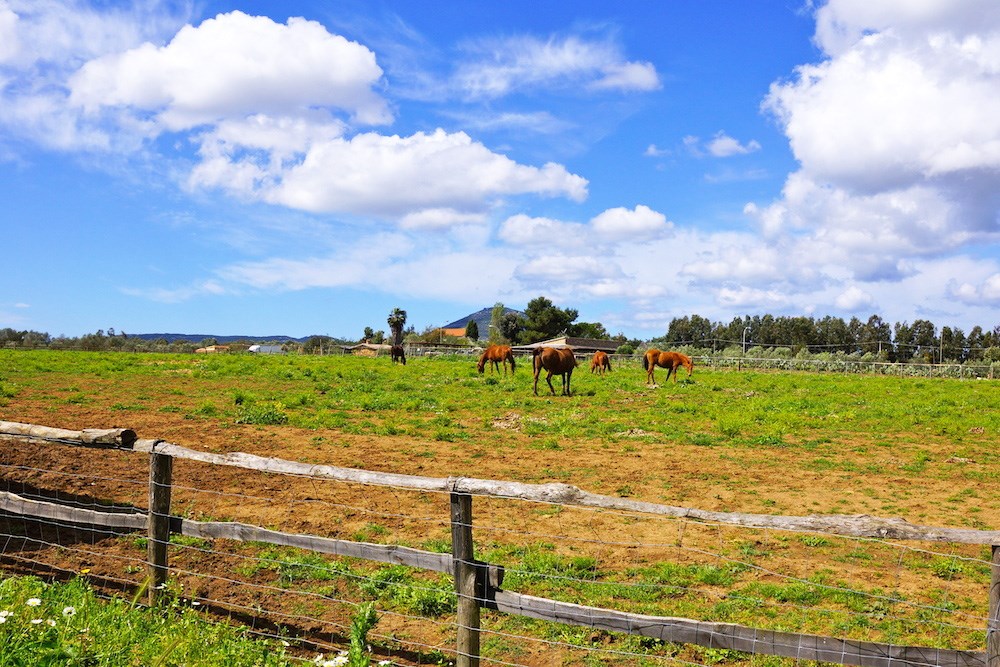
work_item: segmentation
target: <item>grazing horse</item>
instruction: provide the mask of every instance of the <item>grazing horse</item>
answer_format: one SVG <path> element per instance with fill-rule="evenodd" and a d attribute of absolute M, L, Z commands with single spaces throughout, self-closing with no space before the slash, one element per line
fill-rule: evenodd
<path fill-rule="evenodd" d="M 406 366 L 406 361 L 404 349 L 402 345 L 392 345 L 391 348 L 391 358 L 393 363 L 399 362 Z"/>
<path fill-rule="evenodd" d="M 682 366 L 687 369 L 689 378 L 693 371 L 693 362 L 691 358 L 681 353 L 669 351 L 665 352 L 655 349 L 648 349 L 643 358 L 643 367 L 647 372 L 647 383 L 651 385 L 654 384 L 653 374 L 656 366 L 666 368 L 668 372 L 667 380 L 672 373 L 675 384 L 677 381 L 677 369 Z"/>
<path fill-rule="evenodd" d="M 491 363 L 491 373 L 495 370 L 499 373 L 499 367 L 502 362 L 504 375 L 507 376 L 507 366 L 509 362 L 511 373 L 515 371 L 515 359 L 511 347 L 504 345 L 490 345 L 486 349 L 478 361 L 477 368 L 479 373 L 483 374 L 487 363 Z"/>
<path fill-rule="evenodd" d="M 603 351 L 596 351 L 591 362 L 590 368 L 592 373 L 596 372 L 602 376 L 605 370 L 610 371 L 611 368 L 609 355 Z"/>
<path fill-rule="evenodd" d="M 577 363 L 572 348 L 565 348 L 538 347 L 533 350 L 534 394 L 538 395 L 537 388 L 540 373 L 543 368 L 548 372 L 546 379 L 552 394 L 556 395 L 551 380 L 552 375 L 560 375 L 562 379 L 562 395 L 570 396 L 570 382 L 573 371 Z"/>

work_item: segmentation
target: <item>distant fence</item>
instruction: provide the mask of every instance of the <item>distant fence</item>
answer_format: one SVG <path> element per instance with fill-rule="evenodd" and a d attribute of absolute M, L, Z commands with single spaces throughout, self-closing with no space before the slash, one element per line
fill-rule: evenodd
<path fill-rule="evenodd" d="M 147 454 L 149 458 L 148 509 L 127 512 L 84 509 L 0 491 L 0 511 L 29 518 L 147 532 L 148 599 L 154 601 L 171 568 L 166 556 L 171 534 L 210 539 L 226 539 L 294 547 L 315 552 L 410 566 L 452 575 L 458 602 L 456 659 L 459 666 L 480 664 L 480 608 L 556 622 L 720 649 L 852 665 L 880 667 L 912 665 L 994 666 L 1000 664 L 1000 553 L 1000 532 L 919 526 L 897 519 L 834 515 L 799 517 L 710 511 L 670 506 L 590 493 L 561 483 L 533 484 L 470 478 L 434 478 L 310 464 L 242 453 L 214 454 L 156 440 L 140 439 L 129 429 L 75 431 L 13 422 L 0 422 L 0 440 L 26 446 L 67 445 Z M 992 545 L 985 651 L 966 651 L 861 641 L 682 618 L 634 614 L 522 594 L 503 589 L 504 567 L 476 560 L 473 536 L 472 497 L 526 500 L 566 506 L 587 507 L 674 517 L 752 529 L 803 531 L 853 537 Z M 448 494 L 450 499 L 451 553 L 437 553 L 412 548 L 286 532 L 230 521 L 197 521 L 176 516 L 171 510 L 173 460 L 181 459 L 266 473 Z"/>

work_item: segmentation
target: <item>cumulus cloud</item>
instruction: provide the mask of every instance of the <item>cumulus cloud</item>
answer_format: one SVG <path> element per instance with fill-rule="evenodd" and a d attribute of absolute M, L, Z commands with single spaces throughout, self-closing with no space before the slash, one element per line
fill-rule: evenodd
<path fill-rule="evenodd" d="M 594 217 L 590 223 L 594 231 L 606 237 L 621 239 L 668 235 L 672 232 L 673 226 L 662 213 L 655 211 L 644 205 L 637 205 L 633 210 L 622 207 L 609 209 Z"/>
<path fill-rule="evenodd" d="M 499 227 L 497 237 L 509 245 L 529 247 L 544 244 L 551 244 L 557 240 L 561 243 L 568 243 L 572 245 L 578 245 L 584 234 L 583 226 L 578 223 L 567 222 L 544 217 L 534 217 L 523 214 L 517 214 L 506 219 Z"/>
<path fill-rule="evenodd" d="M 443 229 L 463 225 L 478 225 L 486 222 L 485 214 L 462 212 L 448 207 L 419 210 L 405 215 L 400 221 L 400 227 L 404 229 Z"/>
<path fill-rule="evenodd" d="M 993 170 L 1000 166 L 1000 70 L 1000 13 L 994 4 L 975 1 L 913 3 L 860 3 L 853 0 L 832 0 L 818 14 L 818 38 L 831 56 L 819 64 L 799 66 L 794 80 L 773 84 L 764 106 L 782 122 L 794 153 L 809 176 L 865 195 L 926 184 L 955 193 L 954 186 L 942 179 L 949 174 Z M 977 16 L 975 33 L 969 33 L 971 16 Z"/>
<path fill-rule="evenodd" d="M 948 287 L 948 293 L 953 297 L 966 304 L 973 305 L 983 305 L 994 307 L 1000 305 L 1000 273 L 993 273 L 978 283 L 951 281 Z"/>
<path fill-rule="evenodd" d="M 707 149 L 710 154 L 715 157 L 729 157 L 735 155 L 742 155 L 754 152 L 760 150 L 761 146 L 756 140 L 751 140 L 744 144 L 720 130 L 707 144 Z"/>
<path fill-rule="evenodd" d="M 227 118 L 240 117 L 253 113 L 284 114 L 300 112 L 314 106 L 333 107 L 347 112 L 360 123 L 373 124 L 392 120 L 384 100 L 371 89 L 383 75 L 373 53 L 366 47 L 329 32 L 318 22 L 292 17 L 285 24 L 235 11 L 180 30 L 167 46 L 159 47 L 149 43 L 125 52 L 110 54 L 88 62 L 70 80 L 70 102 L 92 112 L 104 107 L 126 106 L 154 113 L 166 129 L 181 130 Z"/>
<path fill-rule="evenodd" d="M 744 143 L 720 130 L 709 140 L 703 141 L 701 137 L 694 135 L 688 135 L 682 138 L 682 146 L 689 154 L 700 158 L 708 156 L 720 158 L 725 158 L 737 155 L 744 155 L 761 150 L 761 144 L 757 141 L 752 139 Z"/>
<path fill-rule="evenodd" d="M 579 36 L 553 37 L 545 40 L 532 36 L 519 36 L 506 39 L 486 40 L 465 45 L 471 57 L 458 67 L 454 77 L 454 84 L 468 96 L 474 98 L 496 98 L 518 91 L 544 87 L 553 88 L 583 87 L 592 90 L 649 91 L 660 87 L 659 77 L 652 63 L 625 60 L 618 46 L 610 41 L 587 40 Z"/>
<path fill-rule="evenodd" d="M 852 285 L 838 295 L 835 301 L 836 307 L 847 312 L 855 312 L 872 309 L 876 306 L 874 298 L 869 293 L 857 286 Z"/>
<path fill-rule="evenodd" d="M 437 208 L 478 209 L 494 198 L 510 195 L 531 194 L 551 197 L 562 196 L 581 202 L 587 195 L 587 181 L 552 162 L 539 167 L 523 165 L 490 150 L 464 133 L 448 133 L 439 129 L 432 133 L 419 133 L 406 137 L 368 133 L 317 143 L 309 148 L 302 161 L 284 170 L 281 182 L 271 187 L 266 183 L 247 193 L 273 203 L 314 212 L 348 212 L 387 216 L 401 216 L 416 210 Z M 192 175 L 192 183 L 201 184 L 201 172 L 196 169 Z M 243 161 L 229 163 L 236 172 L 243 166 Z M 223 182 L 217 178 L 203 183 L 213 185 Z"/>
<path fill-rule="evenodd" d="M 801 168 L 787 178 L 780 198 L 766 205 L 749 204 L 743 211 L 758 223 L 766 242 L 776 248 L 795 249 L 790 265 L 815 257 L 823 275 L 834 281 L 854 280 L 872 284 L 879 281 L 903 281 L 929 265 L 920 261 L 1000 238 L 1000 194 L 994 184 L 1000 159 L 1000 5 L 980 0 L 891 0 L 875 3 L 852 0 L 830 0 L 817 11 L 816 41 L 827 55 L 822 61 L 797 67 L 794 78 L 773 83 L 763 106 L 782 125 Z M 836 300 L 838 307 L 870 305 L 863 286 L 847 283 Z M 966 285 L 955 293 L 968 295 L 979 289 Z"/>
<path fill-rule="evenodd" d="M 624 277 L 621 269 L 615 264 L 593 256 L 552 253 L 537 256 L 519 265 L 515 272 L 518 279 L 545 286 L 553 284 L 570 284 L 575 288 L 592 282 Z"/>
<path fill-rule="evenodd" d="M 789 296 L 785 293 L 775 290 L 764 290 L 752 288 L 745 286 L 723 286 L 717 292 L 716 297 L 719 303 L 728 308 L 758 310 L 766 312 L 782 311 L 790 302 Z"/>
<path fill-rule="evenodd" d="M 0 63 L 11 60 L 21 49 L 18 33 L 18 17 L 11 8 L 5 5 L 0 5 Z"/>

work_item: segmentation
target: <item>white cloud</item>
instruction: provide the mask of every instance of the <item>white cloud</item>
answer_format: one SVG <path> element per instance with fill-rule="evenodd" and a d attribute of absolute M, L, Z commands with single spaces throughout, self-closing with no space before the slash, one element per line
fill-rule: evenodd
<path fill-rule="evenodd" d="M 715 239 L 716 247 L 694 257 L 686 257 L 679 272 L 684 276 L 708 283 L 726 283 L 730 281 L 738 281 L 742 283 L 764 284 L 792 278 L 794 273 L 790 266 L 790 258 L 777 247 L 768 247 L 748 237 L 727 237 L 719 234 Z M 711 247 L 711 243 L 705 243 L 706 247 Z"/>
<path fill-rule="evenodd" d="M 153 40 L 172 33 L 185 19 L 187 7 L 183 5 L 165 6 L 159 3 L 127 3 L 123 6 L 98 10 L 88 4 L 71 0 L 6 0 L 0 3 L 0 129 L 50 148 L 61 150 L 104 150 L 113 145 L 133 151 L 146 129 L 132 121 L 122 126 L 118 136 L 112 137 L 96 123 L 81 118 L 78 110 L 69 107 L 66 100 L 67 80 L 82 62 L 137 46 L 145 40 Z"/>
<path fill-rule="evenodd" d="M 788 295 L 777 290 L 766 290 L 756 289 L 744 286 L 727 286 L 720 288 L 717 292 L 716 297 L 719 303 L 728 308 L 757 310 L 767 312 L 780 311 L 790 303 Z"/>
<path fill-rule="evenodd" d="M 18 32 L 18 17 L 12 9 L 5 5 L 0 5 L 0 63 L 13 59 L 16 54 L 20 52 L 21 47 Z"/>
<path fill-rule="evenodd" d="M 240 118 L 253 113 L 296 114 L 318 106 L 346 111 L 360 123 L 384 123 L 391 119 L 385 101 L 371 89 L 383 75 L 373 53 L 365 47 L 329 32 L 318 22 L 293 17 L 283 26 L 266 17 L 255 17 L 236 11 L 181 29 L 167 46 L 158 47 L 149 42 L 128 51 L 106 55 L 85 64 L 70 80 L 70 102 L 92 113 L 102 108 L 122 106 L 154 114 L 165 129 L 182 130 L 229 118 Z"/>
<path fill-rule="evenodd" d="M 864 196 L 922 186 L 936 189 L 960 211 L 951 224 L 968 228 L 996 227 L 997 197 L 983 185 L 1000 167 L 1000 18 L 996 3 L 966 0 L 960 2 L 874 3 L 835 0 L 819 11 L 818 38 L 826 47 L 832 58 L 818 64 L 801 66 L 794 81 L 774 83 L 764 106 L 780 119 L 806 176 Z"/>
<path fill-rule="evenodd" d="M 742 145 L 738 140 L 728 135 L 724 132 L 720 130 L 707 144 L 707 150 L 712 156 L 719 157 L 729 157 L 735 155 L 743 155 L 760 150 L 761 146 L 756 140 L 752 140 Z"/>
<path fill-rule="evenodd" d="M 632 210 L 622 207 L 609 209 L 594 217 L 590 223 L 595 232 L 605 237 L 622 240 L 668 235 L 672 233 L 673 224 L 667 221 L 663 214 L 655 211 L 644 205 L 638 205 Z"/>
<path fill-rule="evenodd" d="M 486 222 L 485 215 L 478 213 L 466 213 L 449 208 L 433 208 L 416 211 L 403 216 L 400 222 L 400 227 L 404 229 L 419 229 L 428 230 L 449 228 L 461 225 L 478 225 Z"/>
<path fill-rule="evenodd" d="M 552 253 L 537 256 L 521 264 L 516 268 L 515 275 L 520 280 L 549 286 L 554 284 L 568 286 L 577 289 L 594 281 L 599 281 L 623 277 L 623 273 L 616 263 L 598 257 Z"/>
<path fill-rule="evenodd" d="M 993 307 L 1000 305 L 1000 273 L 993 273 L 977 284 L 966 282 L 953 281 L 949 284 L 948 291 L 950 295 L 962 302 L 971 305 L 983 305 Z"/>
<path fill-rule="evenodd" d="M 829 55 L 837 56 L 850 49 L 868 33 L 890 30 L 906 33 L 951 32 L 961 35 L 983 31 L 1000 25 L 1000 6 L 992 0 L 882 0 L 875 2 L 864 0 L 829 0 L 816 13 L 817 26 L 816 41 Z"/>
<path fill-rule="evenodd" d="M 858 286 L 852 285 L 836 297 L 835 303 L 836 307 L 847 312 L 858 312 L 864 310 L 872 310 L 876 306 L 873 296 Z"/>
<path fill-rule="evenodd" d="M 660 82 L 655 67 L 649 62 L 628 62 L 626 63 L 614 63 L 604 66 L 601 70 L 601 76 L 589 84 L 589 88 L 596 90 L 647 91 L 660 88 Z"/>
<path fill-rule="evenodd" d="M 509 244 L 517 246 L 544 246 L 553 243 L 579 245 L 585 235 L 583 226 L 578 223 L 567 222 L 543 217 L 533 217 L 523 214 L 517 214 L 506 219 L 500 226 L 498 232 L 498 238 Z"/>
<path fill-rule="evenodd" d="M 301 162 L 285 170 L 280 183 L 271 187 L 266 182 L 244 192 L 276 204 L 314 212 L 346 212 L 388 216 L 402 216 L 414 211 L 434 208 L 479 209 L 495 198 L 511 195 L 532 194 L 551 197 L 564 196 L 580 202 L 587 196 L 587 181 L 553 162 L 537 167 L 522 165 L 491 151 L 464 133 L 447 133 L 440 129 L 432 133 L 418 133 L 408 137 L 390 136 L 369 133 L 317 143 L 310 148 Z M 197 168 L 192 175 L 192 183 L 218 184 L 220 179 L 206 180 Z M 233 162 L 229 164 L 237 174 L 243 163 Z"/>
<path fill-rule="evenodd" d="M 616 45 L 608 41 L 589 41 L 577 36 L 561 37 L 542 40 L 532 36 L 521 36 L 502 40 L 489 40 L 467 45 L 472 58 L 459 66 L 454 77 L 455 85 L 467 95 L 474 98 L 496 98 L 521 90 L 543 87 L 552 88 L 583 87 L 594 90 L 649 91 L 660 87 L 659 78 L 652 64 L 625 60 Z"/>
<path fill-rule="evenodd" d="M 1000 152 L 1000 4 L 975 0 L 891 0 L 875 3 L 852 0 L 830 0 L 817 13 L 817 41 L 829 57 L 824 61 L 799 67 L 793 80 L 773 83 L 764 106 L 780 120 L 801 168 L 787 178 L 781 198 L 766 206 L 748 205 L 744 212 L 758 222 L 768 242 L 796 249 L 794 266 L 805 257 L 821 258 L 823 276 L 864 282 L 903 281 L 927 269 L 929 260 L 974 244 L 995 243 L 1000 236 L 1000 193 L 995 186 Z M 955 294 L 977 293 L 978 289 L 965 284 Z M 849 286 L 839 296 L 852 301 Z M 837 265 L 849 272 L 839 278 Z"/>
<path fill-rule="evenodd" d="M 656 144 L 649 144 L 644 152 L 644 156 L 651 157 L 662 157 L 670 154 L 670 151 L 667 149 L 663 149 L 656 146 Z"/>

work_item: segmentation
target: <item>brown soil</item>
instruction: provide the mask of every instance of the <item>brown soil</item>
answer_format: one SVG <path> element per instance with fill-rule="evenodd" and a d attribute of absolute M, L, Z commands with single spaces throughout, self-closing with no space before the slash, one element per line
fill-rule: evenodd
<path fill-rule="evenodd" d="M 606 443 L 578 442 L 553 450 L 542 448 L 523 432 L 524 416 L 511 412 L 492 419 L 491 428 L 504 433 L 505 447 L 493 450 L 430 440 L 323 432 L 284 426 L 220 425 L 218 421 L 185 419 L 184 377 L 174 387 L 143 388 L 147 395 L 170 394 L 166 403 L 183 406 L 177 413 L 114 409 L 122 390 L 111 383 L 87 388 L 88 401 L 78 405 L 26 390 L 0 409 L 0 419 L 63 428 L 131 428 L 140 436 L 213 452 L 239 451 L 292 460 L 434 477 L 456 476 L 574 484 L 592 492 L 713 510 L 802 515 L 818 512 L 885 514 L 884 507 L 914 523 L 960 526 L 963 511 L 948 500 L 958 491 L 950 479 L 927 479 L 915 490 L 912 477 L 897 474 L 899 452 L 880 453 L 883 472 L 863 475 L 809 470 L 810 452 L 779 450 L 737 452 L 685 445 L 665 449 L 636 426 L 627 433 L 629 445 L 610 451 Z M 478 499 L 474 506 L 477 546 L 550 543 L 565 537 L 555 550 L 565 554 L 594 556 L 603 572 L 616 572 L 665 560 L 721 563 L 718 553 L 740 560 L 739 549 L 770 551 L 766 569 L 804 578 L 825 569 L 833 581 L 870 587 L 874 582 L 919 597 L 931 575 L 900 564 L 919 555 L 889 546 L 875 561 L 817 560 L 817 551 L 793 537 L 641 517 Z M 423 547 L 430 540 L 449 540 L 447 496 L 267 475 L 231 468 L 179 462 L 175 466 L 173 513 L 200 520 L 235 520 L 284 531 Z M 215 544 L 210 552 L 175 546 L 171 558 L 185 597 L 202 599 L 206 609 L 269 633 L 280 627 L 313 643 L 312 650 L 328 651 L 344 644 L 353 605 L 337 603 L 335 587 L 322 596 L 303 596 L 284 591 L 271 570 L 249 572 L 246 546 Z M 57 447 L 26 447 L 0 442 L 6 488 L 90 503 L 98 501 L 146 507 L 146 461 L 136 454 Z M 21 524 L 20 530 L 46 543 L 9 541 L 1 557 L 5 568 L 54 577 L 85 573 L 97 587 L 132 593 L 142 578 L 142 552 L 132 541 Z M 454 646 L 454 631 L 448 622 L 384 613 L 375 634 L 393 647 L 385 656 L 401 664 L 428 663 L 437 649 L 450 656 Z M 524 641 L 505 661 L 525 665 L 578 664 L 580 654 Z M 981 599 L 984 617 L 987 599 L 981 582 L 934 580 L 951 598 Z M 1000 512 L 992 498 L 975 519 L 987 525 L 1000 525 Z M 913 434 L 923 447 L 935 446 L 928 434 Z M 486 614 L 484 627 L 498 623 Z"/>

